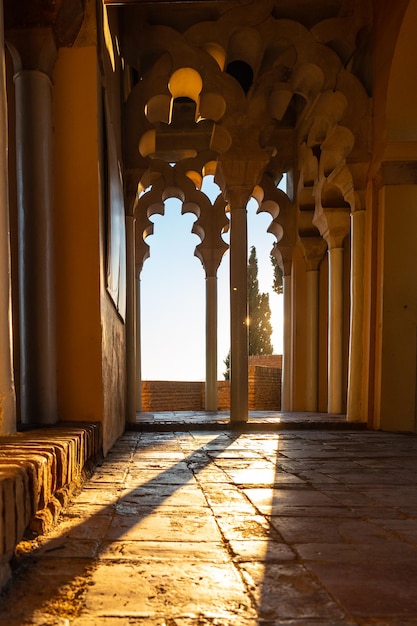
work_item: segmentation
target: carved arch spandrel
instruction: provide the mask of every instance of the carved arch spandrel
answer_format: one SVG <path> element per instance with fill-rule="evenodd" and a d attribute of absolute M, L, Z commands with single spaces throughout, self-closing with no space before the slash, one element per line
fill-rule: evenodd
<path fill-rule="evenodd" d="M 188 176 L 184 171 L 193 171 L 202 175 L 202 171 L 205 164 L 203 160 L 195 162 L 189 160 L 187 163 L 180 162 L 180 166 L 171 166 L 163 161 L 153 162 L 153 182 L 151 188 L 138 199 L 135 209 L 135 215 L 138 226 L 137 233 L 141 232 L 147 249 L 142 257 L 144 261 L 149 255 L 149 247 L 146 243 L 146 237 L 153 234 L 153 224 L 149 218 L 155 214 L 163 215 L 165 210 L 164 203 L 169 197 L 177 197 L 182 203 L 182 214 L 193 213 L 197 218 L 192 227 L 192 233 L 197 235 L 202 242 L 196 246 L 195 255 L 202 263 L 207 276 L 215 276 L 222 258 L 228 247 L 221 236 L 227 225 L 227 218 L 225 212 L 226 203 L 221 193 L 213 203 L 201 190 L 197 188 L 193 177 Z M 139 246 L 137 241 L 137 252 Z"/>

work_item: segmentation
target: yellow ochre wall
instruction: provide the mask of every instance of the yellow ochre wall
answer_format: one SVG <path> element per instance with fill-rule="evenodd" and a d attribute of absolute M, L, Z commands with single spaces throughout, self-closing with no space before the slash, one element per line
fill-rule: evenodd
<path fill-rule="evenodd" d="M 108 449 L 123 430 L 125 414 L 125 355 L 124 326 L 105 289 L 104 252 L 104 218 L 102 181 L 100 175 L 102 164 L 101 147 L 102 143 L 101 94 L 95 46 L 60 49 L 54 72 L 55 202 L 57 309 L 58 406 L 60 420 L 81 420 L 102 422 L 104 449 Z"/>

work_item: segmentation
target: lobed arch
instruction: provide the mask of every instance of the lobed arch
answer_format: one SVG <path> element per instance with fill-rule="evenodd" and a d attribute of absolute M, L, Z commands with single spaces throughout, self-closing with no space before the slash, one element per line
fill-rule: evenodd
<path fill-rule="evenodd" d="M 147 237 L 153 233 L 153 225 L 149 218 L 156 214 L 164 215 L 165 209 L 165 201 L 173 196 L 182 202 L 182 214 L 191 213 L 197 218 L 192 227 L 192 233 L 198 236 L 202 242 L 196 246 L 194 254 L 201 262 L 207 274 L 214 275 L 228 246 L 220 236 L 227 226 L 227 218 L 225 212 L 226 202 L 221 194 L 212 203 L 206 194 L 201 191 L 196 184 L 200 182 L 202 177 L 202 170 L 194 165 L 194 169 L 187 170 L 189 163 L 182 163 L 179 167 L 160 162 L 160 169 L 159 176 L 156 176 L 149 190 L 140 197 L 135 207 L 135 215 L 138 220 L 146 214 L 147 225 L 142 230 L 142 236 L 145 242 Z M 182 172 L 186 168 L 187 173 Z"/>

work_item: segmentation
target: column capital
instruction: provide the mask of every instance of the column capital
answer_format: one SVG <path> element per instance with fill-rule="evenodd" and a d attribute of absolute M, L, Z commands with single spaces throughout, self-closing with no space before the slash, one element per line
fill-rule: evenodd
<path fill-rule="evenodd" d="M 228 153 L 220 157 L 218 166 L 216 172 L 216 181 L 221 188 L 227 200 L 237 205 L 244 203 L 245 206 L 251 196 L 254 188 L 259 182 L 265 167 L 268 162 L 268 157 L 266 153 L 261 152 L 248 158 L 232 153 Z"/>
<path fill-rule="evenodd" d="M 343 242 L 350 229 L 350 211 L 344 208 L 337 207 L 335 208 L 330 208 L 326 207 L 316 212 L 313 221 L 314 224 L 318 229 L 320 233 L 327 243 L 329 249 L 338 248 L 343 248 Z"/>
<path fill-rule="evenodd" d="M 57 58 L 57 47 L 53 31 L 51 27 L 40 27 L 36 28 L 20 29 L 7 32 L 6 42 L 12 57 L 15 75 L 26 70 L 38 71 L 43 73 L 52 78 L 52 73 L 55 62 Z"/>
<path fill-rule="evenodd" d="M 322 237 L 318 236 L 300 236 L 300 243 L 303 250 L 307 271 L 317 271 L 326 252 L 327 246 L 326 240 Z"/>

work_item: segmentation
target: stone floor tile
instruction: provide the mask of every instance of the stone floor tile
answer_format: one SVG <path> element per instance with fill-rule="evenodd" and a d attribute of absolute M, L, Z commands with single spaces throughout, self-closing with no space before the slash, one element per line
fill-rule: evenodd
<path fill-rule="evenodd" d="M 271 523 L 287 542 L 294 543 L 359 543 L 363 544 L 370 543 L 378 543 L 392 539 L 393 535 L 376 524 L 356 519 L 352 519 L 324 517 L 289 517 L 275 516 L 271 518 Z"/>
<path fill-rule="evenodd" d="M 233 482 L 230 478 L 226 473 L 221 470 L 217 469 L 216 470 L 210 469 L 204 470 L 199 471 L 194 471 L 195 477 L 197 482 L 201 484 L 215 483 L 216 484 L 220 483 L 225 484 L 230 484 Z"/>
<path fill-rule="evenodd" d="M 63 559 L 76 558 L 93 559 L 97 554 L 100 543 L 99 539 L 89 539 L 85 540 L 77 538 L 72 540 L 64 535 L 56 538 L 43 537 L 39 539 L 39 546 L 35 553 L 35 557 L 52 558 L 59 558 Z"/>
<path fill-rule="evenodd" d="M 60 620 L 65 610 L 70 613 L 66 617 L 77 615 L 78 606 L 82 599 L 82 592 L 90 582 L 94 561 L 89 559 L 73 558 L 66 559 L 52 558 L 29 558 L 15 574 L 13 586 L 7 593 L 2 596 L 0 606 L 0 624 L 8 625 L 14 620 L 20 621 L 20 625 L 26 624 L 26 619 L 32 619 L 34 624 L 61 624 Z"/>
<path fill-rule="evenodd" d="M 120 516 L 114 517 L 108 530 L 105 539 L 109 540 L 186 541 L 220 541 L 221 537 L 217 527 L 214 521 L 211 517 L 203 517 L 196 515 L 184 515 L 180 512 L 176 516 L 168 513 L 152 513 L 141 519 L 136 517 Z"/>
<path fill-rule="evenodd" d="M 230 564 L 218 564 L 186 561 L 181 563 L 171 562 L 168 578 L 166 562 L 153 560 L 134 564 L 102 563 L 93 574 L 92 584 L 87 591 L 85 601 L 85 611 L 93 611 L 98 616 L 115 616 L 122 615 L 128 617 L 136 616 L 153 617 L 194 617 L 203 616 L 221 618 L 227 618 L 255 616 L 241 579 L 234 566 Z M 114 580 L 118 581 L 117 587 L 114 586 Z"/>
<path fill-rule="evenodd" d="M 360 563 L 356 562 L 306 563 L 306 567 L 315 575 L 332 595 L 337 598 L 346 611 L 355 617 L 373 618 L 400 618 L 411 617 L 417 620 L 417 595 L 410 590 L 417 588 L 417 560 L 396 562 L 392 559 L 384 562 L 372 562 Z"/>
<path fill-rule="evenodd" d="M 360 506 L 371 506 L 376 503 L 370 498 L 363 493 L 335 485 L 326 484 L 325 486 L 320 486 L 320 491 L 332 499 L 334 504 L 339 504 L 351 507 Z"/>
<path fill-rule="evenodd" d="M 381 524 L 381 520 L 386 519 L 390 520 L 403 519 L 407 516 L 403 511 L 395 507 L 383 507 L 383 506 L 374 504 L 373 506 L 353 506 L 351 509 L 357 516 L 371 520 L 375 520 L 375 522 Z"/>
<path fill-rule="evenodd" d="M 241 563 L 240 567 L 251 591 L 254 596 L 259 617 L 268 619 L 287 618 L 297 619 L 318 617 L 322 619 L 327 619 L 330 625 L 333 618 L 339 619 L 343 618 L 344 614 L 325 589 L 320 586 L 303 566 L 298 564 Z"/>
<path fill-rule="evenodd" d="M 254 540 L 230 540 L 229 545 L 235 561 L 240 562 L 252 561 L 263 562 L 276 562 L 292 560 L 296 559 L 296 553 L 286 544 L 278 540 L 266 539 L 258 539 Z"/>
<path fill-rule="evenodd" d="M 275 515 L 280 513 L 281 508 L 285 506 L 331 506 L 336 504 L 334 499 L 316 490 L 307 488 L 291 489 L 293 488 L 284 489 L 276 488 L 272 489 L 264 488 L 249 488 L 243 490 L 249 499 L 262 513 Z"/>
<path fill-rule="evenodd" d="M 405 502 L 408 507 L 414 506 L 417 507 L 417 491 L 414 486 L 400 486 L 396 485 L 392 490 L 388 487 L 360 487 L 360 492 L 370 500 L 384 506 L 392 506 L 401 507 Z"/>
<path fill-rule="evenodd" d="M 335 506 L 284 506 L 276 508 L 275 512 L 271 514 L 267 514 L 271 517 L 305 517 L 307 516 L 312 518 L 317 517 L 349 517 L 356 518 L 361 516 L 356 512 L 348 507 L 338 506 L 335 502 Z"/>
<path fill-rule="evenodd" d="M 198 485 L 171 485 L 156 483 L 141 486 L 126 488 L 120 495 L 119 503 L 122 502 L 137 504 L 144 506 L 158 506 L 163 504 L 173 506 L 192 506 L 202 507 L 206 506 L 206 500 L 201 489 Z"/>
<path fill-rule="evenodd" d="M 234 540 L 264 540 L 269 538 L 276 539 L 281 539 L 276 531 L 263 516 L 257 515 L 249 515 L 240 516 L 233 514 L 225 515 L 217 516 L 216 520 L 224 537 L 229 541 Z"/>
<path fill-rule="evenodd" d="M 241 485 L 264 485 L 295 484 L 303 485 L 304 481 L 298 477 L 288 473 L 279 472 L 273 467 L 266 469 L 257 469 L 249 468 L 240 470 L 230 469 L 225 470 L 226 472 L 235 483 Z"/>
<path fill-rule="evenodd" d="M 400 561 L 411 561 L 417 558 L 417 548 L 401 541 L 388 542 L 369 544 L 358 543 L 354 544 L 344 543 L 293 543 L 292 547 L 298 554 L 303 561 L 315 561 L 319 562 L 324 561 L 347 562 L 377 562 L 384 563 L 391 560 Z"/>
<path fill-rule="evenodd" d="M 116 560 L 123 561 L 127 560 L 150 559 L 165 560 L 168 562 L 181 560 L 200 560 L 209 562 L 228 563 L 231 559 L 226 547 L 222 542 L 206 541 L 190 542 L 192 541 L 166 541 L 162 542 L 154 541 L 145 541 L 110 541 L 102 542 L 98 556 L 98 560 Z"/>
<path fill-rule="evenodd" d="M 89 503 L 97 505 L 110 505 L 116 501 L 118 497 L 118 488 L 114 487 L 103 489 L 102 486 L 95 488 L 91 487 L 89 483 L 88 487 L 87 485 L 80 494 L 74 498 L 73 502 L 77 505 L 78 504 Z"/>
<path fill-rule="evenodd" d="M 125 479 L 125 483 L 126 487 L 144 485 L 151 482 L 156 482 L 159 484 L 186 485 L 188 483 L 195 483 L 195 478 L 193 472 L 187 469 L 185 470 L 172 470 L 168 469 L 149 470 L 130 470 Z"/>
<path fill-rule="evenodd" d="M 111 522 L 112 516 L 109 510 L 106 515 L 101 513 L 86 517 L 69 517 L 63 516 L 60 524 L 48 533 L 47 537 L 51 539 L 66 537 L 73 540 L 98 539 L 105 537 Z"/>

